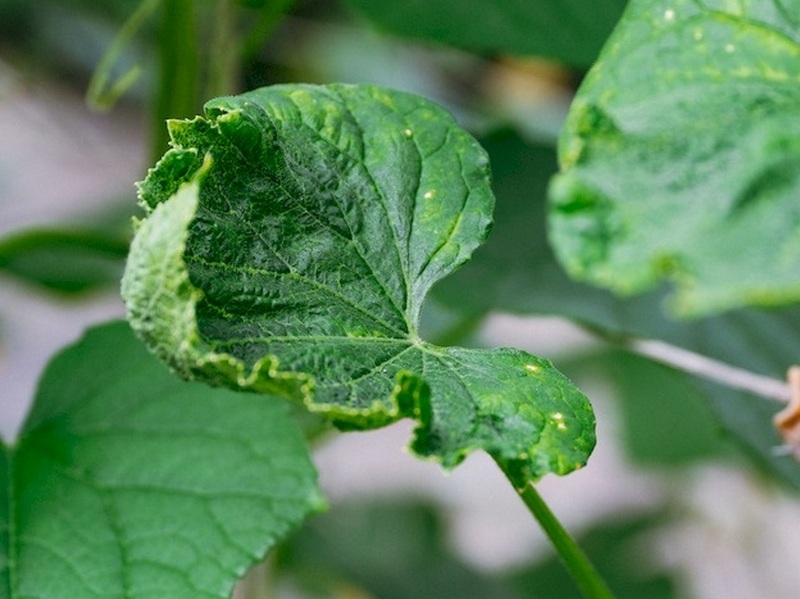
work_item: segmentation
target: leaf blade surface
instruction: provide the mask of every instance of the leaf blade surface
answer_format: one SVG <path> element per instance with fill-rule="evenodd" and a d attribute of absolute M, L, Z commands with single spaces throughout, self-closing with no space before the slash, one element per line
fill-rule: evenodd
<path fill-rule="evenodd" d="M 125 323 L 114 323 L 91 330 L 84 339 L 52 360 L 42 380 L 35 405 L 16 445 L 4 449 L 6 500 L 3 504 L 3 586 L 0 595 L 9 598 L 228 597 L 235 581 L 275 543 L 323 505 L 304 441 L 281 401 L 243 395 L 178 380 L 159 364 L 134 337 Z"/>
<path fill-rule="evenodd" d="M 561 261 L 573 276 L 624 294 L 638 293 L 669 279 L 677 286 L 672 307 L 684 315 L 704 315 L 746 305 L 778 305 L 800 299 L 800 283 L 794 266 L 800 256 L 796 232 L 799 217 L 794 207 L 800 187 L 800 113 L 797 109 L 800 74 L 800 42 L 797 10 L 772 0 L 738 3 L 677 1 L 667 4 L 646 0 L 634 1 L 575 99 L 559 148 L 562 171 L 551 184 L 551 238 Z"/>
<path fill-rule="evenodd" d="M 490 350 L 474 354 L 453 348 L 439 348 L 420 340 L 417 330 L 421 304 L 431 285 L 466 261 L 488 233 L 493 205 L 486 152 L 443 111 L 420 97 L 370 86 L 278 86 L 208 103 L 205 118 L 171 123 L 174 147 L 151 172 L 139 191 L 150 212 L 134 239 L 123 288 L 131 321 L 149 345 L 183 375 L 233 387 L 282 393 L 346 427 L 369 428 L 410 416 L 420 423 L 412 449 L 451 468 L 474 449 L 485 449 L 498 460 L 518 462 L 525 476 L 537 477 L 549 471 L 565 473 L 585 463 L 594 441 L 594 420 L 585 397 L 548 363 L 512 350 Z M 556 421 L 550 419 L 549 392 L 565 398 Z"/>
<path fill-rule="evenodd" d="M 392 33 L 412 38 L 448 44 L 479 53 L 505 53 L 546 57 L 576 68 L 588 68 L 594 61 L 605 39 L 611 32 L 625 5 L 625 0 L 606 0 L 591 3 L 580 0 L 533 1 L 529 0 L 474 0 L 467 4 L 450 0 L 403 0 L 388 4 L 375 0 L 347 0 L 350 4 L 378 26 Z"/>

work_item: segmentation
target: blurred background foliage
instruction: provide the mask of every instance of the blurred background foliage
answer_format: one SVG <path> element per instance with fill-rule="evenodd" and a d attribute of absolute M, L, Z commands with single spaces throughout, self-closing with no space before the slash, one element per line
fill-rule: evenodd
<path fill-rule="evenodd" d="M 673 481 L 706 463 L 733 465 L 768 487 L 800 488 L 800 467 L 774 450 L 781 442 L 769 422 L 777 407 L 747 394 L 700 381 L 615 348 L 613 340 L 628 336 L 657 338 L 779 379 L 795 359 L 800 320 L 799 309 L 743 310 L 693 322 L 674 322 L 662 309 L 662 292 L 625 300 L 566 278 L 547 245 L 545 214 L 547 183 L 557 168 L 554 145 L 570 99 L 623 10 L 625 0 L 477 0 L 465 3 L 459 0 L 111 0 L 0 0 L 0 104 L 13 94 L 40 93 L 38 81 L 80 96 L 92 88 L 88 102 L 97 110 L 132 113 L 146 132 L 142 164 L 160 156 L 166 145 L 164 120 L 198 114 L 207 98 L 280 82 L 370 82 L 419 93 L 444 105 L 481 140 L 491 156 L 497 202 L 494 233 L 469 264 L 435 288 L 423 318 L 428 337 L 443 343 L 481 344 L 486 319 L 497 312 L 528 316 L 554 315 L 575 322 L 600 340 L 562 357 L 558 366 L 577 380 L 599 380 L 608 390 L 619 422 L 617 439 L 631 465 Z M 516 598 L 573 597 L 576 591 L 551 554 L 502 572 L 487 572 L 462 559 L 447 540 L 447 517 L 443 507 L 426 501 L 381 500 L 334 505 L 330 514 L 316 519 L 269 562 L 287 596 L 407 599 L 450 597 Z M 42 221 L 20 230 L 6 230 L 0 219 L 0 285 L 16 285 L 76 301 L 102 293 L 115 293 L 130 234 L 129 219 L 136 214 L 133 188 L 127 183 L 98 210 L 87 211 L 78 203 L 69 222 Z M 635 514 L 625 509 L 586 528 L 579 539 L 619 597 L 659 599 L 685 596 L 684 573 L 647 560 L 650 538 L 682 517 L 680 500 L 668 494 L 664 503 Z M 0 165 L 0 212 L 4 180 L 14 176 Z M 0 307 L 1 319 L 15 318 Z M 244 588 L 240 596 L 260 597 Z"/>

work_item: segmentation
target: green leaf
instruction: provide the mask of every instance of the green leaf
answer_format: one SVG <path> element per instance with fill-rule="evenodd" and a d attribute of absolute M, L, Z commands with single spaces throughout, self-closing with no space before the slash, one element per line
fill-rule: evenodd
<path fill-rule="evenodd" d="M 414 417 L 419 423 L 411 449 L 452 468 L 474 449 L 483 449 L 528 477 L 568 472 L 584 464 L 594 444 L 594 418 L 586 398 L 548 362 L 513 349 L 477 350 L 437 347 L 418 338 L 420 305 L 431 285 L 466 261 L 488 232 L 493 204 L 486 154 L 442 109 L 417 96 L 368 86 L 297 86 L 272 87 L 207 103 L 205 118 L 169 123 L 174 145 L 140 186 L 140 199 L 150 213 L 135 236 L 123 284 L 130 322 L 151 348 L 182 375 L 237 388 L 284 394 L 346 427 L 378 427 L 402 417 Z"/>
<path fill-rule="evenodd" d="M 0 239 L 0 270 L 50 291 L 67 294 L 77 294 L 104 287 L 117 286 L 122 272 L 124 259 L 128 250 L 129 240 L 124 236 L 97 230 L 57 229 L 34 229 L 13 234 Z"/>
<path fill-rule="evenodd" d="M 674 522 L 674 515 L 664 507 L 656 512 L 613 514 L 583 533 L 578 540 L 615 593 L 617 599 L 675 599 L 686 596 L 681 588 L 681 573 L 673 570 L 663 564 L 653 540 L 667 527 Z M 505 576 L 504 581 L 513 589 L 527 598 L 557 599 L 580 599 L 584 597 L 567 574 L 557 556 L 553 555 L 531 566 L 516 569 Z"/>
<path fill-rule="evenodd" d="M 0 597 L 11 599 L 30 597 L 85 599 L 120 597 L 165 598 L 228 597 L 235 581 L 275 543 L 323 505 L 303 439 L 281 400 L 219 390 L 177 379 L 146 351 L 123 322 L 91 329 L 84 339 L 57 356 L 46 369 L 31 413 L 15 446 L 4 447 L 2 460 L 5 496 L 1 504 Z"/>
<path fill-rule="evenodd" d="M 623 11 L 626 0 L 478 0 L 467 2 L 455 0 L 398 0 L 388 3 L 378 0 L 345 0 L 351 5 L 380 27 L 392 33 L 412 38 L 443 43 L 485 54 L 499 53 L 543 56 L 580 69 L 590 67 Z"/>
<path fill-rule="evenodd" d="M 530 595 L 511 592 L 506 584 L 497 577 L 474 568 L 456 555 L 446 542 L 447 523 L 438 507 L 411 497 L 403 497 L 385 501 L 344 503 L 311 522 L 276 551 L 279 577 L 291 579 L 311 597 L 361 596 L 385 599 L 439 599 L 443 597 L 457 597 L 461 599 L 520 599 Z"/>
<path fill-rule="evenodd" d="M 494 310 L 526 314 L 557 314 L 584 322 L 607 321 L 613 317 L 612 301 L 607 292 L 575 282 L 567 277 L 554 258 L 547 239 L 545 221 L 547 184 L 557 170 L 555 147 L 525 140 L 515 131 L 503 129 L 492 132 L 480 140 L 490 156 L 493 167 L 493 190 L 497 197 L 492 234 L 486 243 L 470 262 L 457 272 L 438 283 L 433 290 L 434 297 L 451 308 L 465 312 L 486 312 Z"/>
<path fill-rule="evenodd" d="M 685 466 L 694 461 L 724 455 L 725 445 L 719 432 L 720 426 L 716 420 L 696 379 L 683 373 L 667 368 L 648 359 L 613 349 L 588 358 L 602 369 L 601 376 L 606 375 L 615 388 L 614 399 L 619 407 L 622 440 L 632 460 L 645 465 Z"/>
<path fill-rule="evenodd" d="M 433 287 L 434 298 L 455 312 L 469 313 L 494 308 L 516 313 L 559 315 L 575 320 L 613 340 L 618 335 L 659 339 L 764 375 L 782 378 L 789 365 L 797 362 L 797 341 L 800 337 L 800 310 L 792 309 L 762 311 L 738 309 L 717 317 L 683 321 L 672 320 L 662 311 L 663 293 L 657 292 L 621 299 L 605 290 L 572 281 L 564 275 L 545 241 L 545 181 L 556 169 L 553 149 L 525 141 L 512 131 L 497 131 L 481 140 L 492 159 L 497 204 L 492 235 L 470 263 Z M 692 375 L 629 358 L 629 364 L 642 364 L 634 370 L 619 370 L 620 361 L 602 363 L 603 373 L 592 371 L 590 376 L 609 375 L 619 390 L 626 443 L 636 457 L 651 462 L 686 460 L 714 450 L 706 406 L 710 407 L 719 432 L 732 438 L 765 470 L 792 486 L 800 489 L 800 471 L 791 457 L 775 451 L 782 443 L 771 422 L 780 405 L 716 384 L 704 384 Z M 587 368 L 584 361 L 561 365 L 569 374 Z M 679 430 L 680 445 L 674 442 L 674 430 Z"/>
<path fill-rule="evenodd" d="M 754 0 L 746 2 L 714 2 L 635 0 L 576 96 L 559 146 L 562 172 L 551 184 L 551 235 L 560 259 L 572 276 L 627 294 L 640 292 L 669 279 L 678 287 L 671 305 L 679 314 L 696 316 L 748 305 L 774 305 L 800 301 L 800 277 L 796 268 L 800 255 L 796 232 L 800 217 L 795 204 L 800 187 L 800 33 L 800 13 L 792 4 L 775 0 Z"/>

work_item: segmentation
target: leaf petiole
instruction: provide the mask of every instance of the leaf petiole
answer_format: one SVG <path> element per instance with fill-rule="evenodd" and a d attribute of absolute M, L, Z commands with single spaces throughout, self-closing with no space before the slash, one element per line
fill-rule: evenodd
<path fill-rule="evenodd" d="M 562 562 L 586 599 L 615 599 L 614 595 L 588 558 L 550 509 L 531 482 L 519 483 L 519 477 L 515 476 L 511 469 L 501 463 L 497 462 L 501 469 L 512 484 L 526 506 L 542 528 L 555 548 Z"/>

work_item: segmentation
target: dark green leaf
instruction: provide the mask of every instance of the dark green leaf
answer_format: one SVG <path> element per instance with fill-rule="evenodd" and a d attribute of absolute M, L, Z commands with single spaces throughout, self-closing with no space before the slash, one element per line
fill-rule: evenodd
<path fill-rule="evenodd" d="M 683 322 L 668 318 L 662 311 L 663 294 L 659 292 L 623 299 L 615 298 L 610 292 L 568 280 L 557 264 L 545 240 L 544 203 L 545 180 L 556 166 L 552 150 L 525 142 L 511 131 L 499 131 L 482 140 L 492 159 L 497 203 L 493 234 L 468 265 L 435 286 L 433 295 L 451 309 L 469 313 L 493 308 L 527 314 L 554 314 L 576 320 L 612 339 L 619 335 L 660 339 L 759 373 L 782 379 L 788 366 L 797 362 L 797 345 L 800 338 L 800 314 L 797 309 L 765 311 L 739 310 L 719 317 Z M 660 460 L 670 455 L 689 457 L 695 451 L 681 446 L 693 429 L 698 436 L 692 446 L 700 452 L 710 442 L 703 406 L 693 403 L 701 399 L 709 401 L 715 418 L 732 438 L 745 447 L 760 464 L 784 481 L 800 489 L 800 468 L 788 456 L 775 454 L 781 442 L 770 421 L 780 405 L 712 383 L 698 387 L 698 380 L 688 374 L 652 366 L 654 373 L 618 372 L 612 368 L 609 373 L 620 387 L 625 417 L 630 424 L 628 441 L 636 454 Z M 657 395 L 661 399 L 658 408 L 690 429 L 680 434 L 680 444 L 664 437 L 675 427 L 663 425 L 659 434 L 653 432 L 661 417 L 647 407 Z M 646 383 L 649 376 L 657 376 L 659 382 L 650 388 Z"/>
<path fill-rule="evenodd" d="M 419 423 L 412 449 L 451 468 L 473 449 L 482 449 L 533 478 L 548 472 L 566 473 L 584 463 L 594 443 L 594 417 L 584 396 L 547 362 L 513 349 L 477 350 L 438 347 L 419 339 L 419 310 L 430 286 L 466 261 L 488 232 L 493 204 L 485 152 L 444 111 L 420 97 L 370 86 L 278 86 L 208 103 L 205 118 L 170 123 L 173 146 L 140 187 L 140 197 L 150 216 L 141 224 L 133 244 L 123 285 L 131 323 L 148 344 L 179 373 L 218 384 L 284 394 L 348 427 L 376 427 L 408 415 Z"/>
<path fill-rule="evenodd" d="M 380 27 L 398 35 L 448 44 L 476 52 L 543 56 L 577 68 L 588 68 L 594 62 L 601 47 L 622 13 L 626 0 L 481 0 L 462 1 L 454 0 L 396 0 L 388 3 L 381 0 L 345 0 L 351 5 Z"/>
<path fill-rule="evenodd" d="M 545 221 L 547 184 L 557 169 L 555 148 L 550 145 L 525 141 L 513 130 L 498 130 L 480 140 L 491 158 L 493 169 L 493 189 L 497 197 L 492 234 L 470 262 L 434 287 L 433 295 L 444 304 L 460 311 L 477 313 L 499 310 L 515 313 L 557 314 L 586 322 L 607 322 L 614 318 L 613 304 L 608 293 L 570 280 L 554 259 L 547 240 Z"/>
<path fill-rule="evenodd" d="M 384 599 L 545 599 L 577 599 L 582 596 L 556 556 L 546 556 L 540 561 L 505 572 L 486 573 L 462 561 L 447 544 L 447 519 L 442 508 L 405 497 L 392 500 L 343 504 L 311 522 L 277 550 L 277 569 L 283 579 L 288 578 L 305 591 L 305 596 L 326 598 L 351 592 L 353 596 L 366 596 Z M 614 515 L 585 533 L 578 539 L 620 599 L 672 599 L 679 596 L 676 583 L 670 570 L 648 561 L 647 546 L 649 537 L 669 521 L 664 513 Z"/>
<path fill-rule="evenodd" d="M 367 596 L 385 599 L 439 599 L 445 597 L 456 597 L 460 599 L 521 599 L 530 595 L 518 595 L 499 579 L 478 571 L 455 556 L 445 543 L 445 523 L 436 507 L 407 497 L 403 500 L 338 505 L 330 513 L 316 519 L 277 551 L 279 572 L 316 596 L 331 597 L 345 589 L 361 589 Z"/>
<path fill-rule="evenodd" d="M 766 0 L 731 3 L 684 0 L 635 0 L 576 96 L 560 145 L 562 172 L 552 184 L 551 233 L 559 258 L 574 277 L 626 294 L 637 293 L 670 279 L 678 287 L 671 306 L 683 315 L 709 314 L 745 305 L 775 305 L 800 301 L 800 291 L 797 196 L 800 191 L 800 85 L 800 13 L 794 3 Z"/>
<path fill-rule="evenodd" d="M 69 294 L 79 293 L 106 287 L 117 286 L 122 274 L 124 259 L 127 253 L 129 241 L 126 236 L 92 230 L 41 229 L 21 232 L 0 239 L 0 270 L 51 291 Z"/>
<path fill-rule="evenodd" d="M 647 551 L 648 540 L 658 528 L 669 523 L 664 513 L 645 513 L 612 516 L 583 534 L 578 540 L 614 592 L 617 599 L 676 599 L 684 596 L 680 591 L 677 576 L 664 567 L 650 561 Z M 579 599 L 583 597 L 555 555 L 530 567 L 511 572 L 507 577 L 507 584 L 528 598 L 555 599 Z"/>
<path fill-rule="evenodd" d="M 720 455 L 725 446 L 719 433 L 719 427 L 695 379 L 644 358 L 617 350 L 604 352 L 590 361 L 601 367 L 602 373 L 609 377 L 615 388 L 614 398 L 620 410 L 623 441 L 632 459 L 642 464 L 680 466 L 688 462 Z"/>
<path fill-rule="evenodd" d="M 3 450 L 2 544 L 0 548 L 0 598 L 86 599 L 124 597 L 185 599 L 227 598 L 238 576 L 322 504 L 303 438 L 280 400 L 212 389 L 175 378 L 140 345 L 124 322 L 94 328 L 84 339 L 55 358 L 43 376 L 34 407 L 16 444 Z"/>

